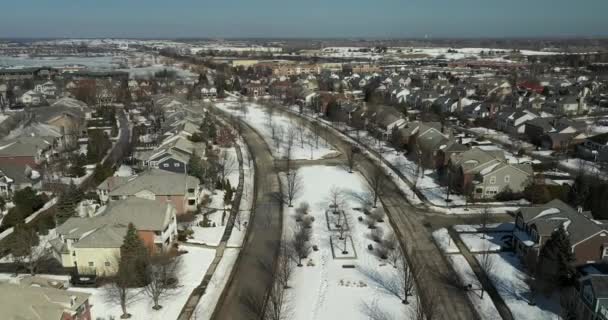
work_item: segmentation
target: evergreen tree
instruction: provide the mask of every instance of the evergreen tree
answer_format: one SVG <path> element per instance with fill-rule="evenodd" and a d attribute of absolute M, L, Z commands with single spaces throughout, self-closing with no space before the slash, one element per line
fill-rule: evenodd
<path fill-rule="evenodd" d="M 201 159 L 195 151 L 190 158 L 187 165 L 187 172 L 188 174 L 197 178 L 201 181 L 203 181 L 204 173 L 203 165 Z"/>
<path fill-rule="evenodd" d="M 124 266 L 127 265 L 131 266 L 134 273 L 132 285 L 135 286 L 141 286 L 145 284 L 145 272 L 147 265 L 148 251 L 143 242 L 139 237 L 133 223 L 129 223 L 120 251 L 121 255 L 120 264 Z"/>
<path fill-rule="evenodd" d="M 58 204 L 57 205 L 58 211 L 56 215 L 57 223 L 59 226 L 71 217 L 75 216 L 78 204 L 82 201 L 84 197 L 84 193 L 72 182 L 64 192 L 60 195 Z"/>
<path fill-rule="evenodd" d="M 571 285 L 575 271 L 573 265 L 575 259 L 567 232 L 563 226 L 561 226 L 553 232 L 549 240 L 543 246 L 540 253 L 540 272 L 548 283 L 553 283 L 557 282 L 564 286 Z"/>

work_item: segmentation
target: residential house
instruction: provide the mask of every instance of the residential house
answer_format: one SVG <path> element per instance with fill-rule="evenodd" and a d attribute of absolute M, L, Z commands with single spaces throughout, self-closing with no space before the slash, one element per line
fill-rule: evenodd
<path fill-rule="evenodd" d="M 560 115 L 565 115 L 569 116 L 574 115 L 579 115 L 584 113 L 588 110 L 584 98 L 579 98 L 573 95 L 569 95 L 556 101 L 547 102 L 544 104 L 542 109 L 553 114 Z"/>
<path fill-rule="evenodd" d="M 578 298 L 579 302 L 577 305 L 577 319 L 584 320 L 608 320 L 608 274 L 604 273 L 593 273 L 582 277 L 578 281 Z M 592 268 L 596 270 L 595 266 L 589 266 L 586 268 Z"/>
<path fill-rule="evenodd" d="M 27 106 L 37 106 L 41 105 L 45 101 L 43 95 L 33 90 L 30 90 L 26 92 L 20 97 L 21 104 L 22 103 Z"/>
<path fill-rule="evenodd" d="M 497 129 L 508 133 L 514 135 L 519 135 L 525 133 L 525 127 L 528 122 L 533 119 L 538 118 L 538 115 L 528 110 L 516 110 L 509 108 L 498 113 L 496 117 L 496 123 Z"/>
<path fill-rule="evenodd" d="M 179 174 L 164 170 L 154 169 L 150 169 L 136 176 L 132 177 L 124 184 L 119 184 L 112 189 L 107 189 L 107 195 L 110 202 L 125 199 L 132 197 L 155 200 L 160 203 L 171 202 L 176 209 L 178 215 L 196 211 L 201 190 L 199 185 L 200 183 L 198 179 L 183 173 Z"/>
<path fill-rule="evenodd" d="M 15 192 L 28 187 L 35 189 L 39 189 L 41 185 L 40 173 L 32 169 L 30 166 L 26 165 L 10 163 L 0 163 L 0 196 L 7 198 L 11 197 Z"/>
<path fill-rule="evenodd" d="M 55 139 L 50 137 L 30 136 L 24 136 L 4 141 L 0 141 L 0 164 L 12 164 L 27 165 L 32 168 L 36 168 L 43 161 L 51 157 L 55 143 Z"/>
<path fill-rule="evenodd" d="M 475 147 L 467 151 L 453 155 L 450 161 L 449 169 L 450 171 L 450 182 L 454 187 L 457 190 L 476 199 L 491 199 L 501 192 L 508 190 L 512 192 L 522 192 L 532 179 L 533 175 L 533 171 L 531 165 L 527 164 L 511 164 L 506 161 L 503 150 L 485 150 Z"/>
<path fill-rule="evenodd" d="M 248 97 L 256 98 L 261 97 L 267 95 L 268 87 L 260 82 L 258 81 L 254 81 L 247 83 L 245 86 L 245 91 Z"/>
<path fill-rule="evenodd" d="M 529 254 L 537 257 L 542 247 L 549 239 L 554 231 L 561 227 L 565 229 L 571 245 L 571 249 L 575 259 L 574 264 L 579 265 L 596 262 L 603 262 L 608 256 L 608 231 L 606 226 L 591 218 L 590 213 L 575 209 L 557 198 L 543 205 L 534 207 L 523 207 L 515 212 L 515 228 L 513 232 L 513 246 L 517 254 L 523 257 Z"/>
<path fill-rule="evenodd" d="M 576 149 L 578 156 L 584 159 L 601 162 L 608 162 L 608 133 L 603 133 L 586 138 L 582 143 L 578 144 Z"/>
<path fill-rule="evenodd" d="M 120 258 L 120 251 L 129 223 L 133 224 L 139 237 L 152 254 L 169 250 L 177 238 L 176 208 L 169 202 L 163 202 L 161 206 L 157 201 L 137 198 L 130 198 L 124 200 L 112 202 L 101 208 L 97 215 L 90 217 L 74 217 L 70 218 L 57 228 L 57 237 L 50 241 L 54 257 L 65 267 L 76 267 L 80 273 L 110 276 L 116 272 Z"/>
<path fill-rule="evenodd" d="M 0 308 L 2 311 L 2 319 L 9 320 L 91 320 L 91 306 L 89 303 L 90 294 L 77 291 L 66 290 L 36 285 L 30 285 L 6 283 L 0 283 Z"/>
<path fill-rule="evenodd" d="M 577 143 L 582 142 L 583 137 L 578 134 L 585 132 L 586 130 L 586 125 L 584 122 L 574 121 L 564 117 L 560 118 L 537 118 L 527 121 L 525 125 L 525 134 L 532 143 L 547 149 L 566 149 Z"/>
<path fill-rule="evenodd" d="M 389 139 L 393 132 L 403 127 L 407 124 L 407 120 L 403 114 L 396 109 L 392 107 L 388 106 L 377 106 L 374 112 L 370 115 L 374 124 L 374 129 L 385 139 Z"/>

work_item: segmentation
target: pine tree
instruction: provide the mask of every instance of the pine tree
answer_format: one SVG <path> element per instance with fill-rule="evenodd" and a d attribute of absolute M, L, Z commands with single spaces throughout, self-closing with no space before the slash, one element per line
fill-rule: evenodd
<path fill-rule="evenodd" d="M 60 225 L 70 218 L 76 215 L 76 211 L 78 204 L 82 201 L 84 197 L 84 193 L 72 182 L 64 192 L 60 195 L 58 204 L 57 205 L 58 211 L 56 215 L 57 220 L 57 224 Z"/>
<path fill-rule="evenodd" d="M 145 278 L 144 276 L 147 265 L 148 250 L 139 236 L 133 223 L 129 223 L 126 234 L 124 238 L 123 243 L 120 249 L 121 255 L 120 263 L 123 265 L 127 265 L 131 266 L 134 273 L 133 278 L 133 286 L 141 286 L 145 284 Z"/>
<path fill-rule="evenodd" d="M 575 259 L 567 232 L 563 226 L 561 226 L 553 232 L 549 240 L 543 246 L 540 253 L 540 262 L 541 272 L 544 276 L 546 281 L 550 283 L 557 281 L 563 286 L 571 284 L 574 274 L 574 270 L 573 263 Z"/>

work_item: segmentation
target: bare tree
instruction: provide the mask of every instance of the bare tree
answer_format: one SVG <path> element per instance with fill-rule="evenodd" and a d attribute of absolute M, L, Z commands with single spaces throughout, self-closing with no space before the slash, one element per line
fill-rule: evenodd
<path fill-rule="evenodd" d="M 300 195 L 303 190 L 304 185 L 301 177 L 297 170 L 292 171 L 287 173 L 286 182 L 287 191 L 286 194 L 286 203 L 289 207 L 293 207 L 292 203 L 294 199 Z"/>
<path fill-rule="evenodd" d="M 480 298 L 483 299 L 486 285 L 489 285 L 490 276 L 493 272 L 495 268 L 495 262 L 492 255 L 489 250 L 489 247 L 484 249 L 479 258 L 479 263 L 480 267 L 483 272 L 483 277 L 482 275 L 483 280 L 481 280 L 479 286 L 480 286 L 481 294 Z"/>
<path fill-rule="evenodd" d="M 25 225 L 21 224 L 16 226 L 12 235 L 9 239 L 7 246 L 11 254 L 16 265 L 24 265 L 29 271 L 32 276 L 34 276 L 40 266 L 51 258 L 51 252 L 48 242 L 43 241 L 41 242 L 36 230 Z"/>
<path fill-rule="evenodd" d="M 372 194 L 368 192 L 350 192 L 349 191 L 348 196 L 355 201 L 358 202 L 361 207 L 361 209 L 365 214 L 369 214 L 372 209 L 373 205 L 373 194 Z"/>
<path fill-rule="evenodd" d="M 480 224 L 482 231 L 482 238 L 486 240 L 487 229 L 490 219 L 490 213 L 491 215 L 490 209 L 488 206 L 484 206 L 481 208 L 480 215 Z"/>
<path fill-rule="evenodd" d="M 234 157 L 229 153 L 225 150 L 221 150 L 219 155 L 217 159 L 217 167 L 222 183 L 226 180 L 227 176 L 234 172 L 238 168 Z"/>
<path fill-rule="evenodd" d="M 302 264 L 302 259 L 305 259 L 309 254 L 311 249 L 309 243 L 311 235 L 311 231 L 301 226 L 297 225 L 294 231 L 293 237 L 291 241 L 292 244 L 294 257 L 297 262 L 298 267 L 304 266 Z"/>
<path fill-rule="evenodd" d="M 291 312 L 288 294 L 286 292 L 286 288 L 280 280 L 280 276 L 275 276 L 272 281 L 271 288 L 267 296 L 265 313 L 264 314 L 264 320 L 282 320 L 291 319 L 292 314 Z"/>
<path fill-rule="evenodd" d="M 377 300 L 372 300 L 370 303 L 366 300 L 361 300 L 361 311 L 368 319 L 373 320 L 391 320 L 396 319 L 392 315 L 379 306 Z"/>
<path fill-rule="evenodd" d="M 170 252 L 152 255 L 145 271 L 145 275 L 147 284 L 144 288 L 144 293 L 151 298 L 154 304 L 153 307 L 154 310 L 159 310 L 163 307 L 159 303 L 161 299 L 169 298 L 177 293 L 178 277 L 181 260 Z"/>
<path fill-rule="evenodd" d="M 418 275 L 413 271 L 408 262 L 404 253 L 401 249 L 397 249 L 394 251 L 398 251 L 399 257 L 397 263 L 392 272 L 386 272 L 382 273 L 375 269 L 364 269 L 363 272 L 367 278 L 377 285 L 383 291 L 400 299 L 404 305 L 409 303 L 408 298 L 413 295 L 416 282 Z"/>
<path fill-rule="evenodd" d="M 306 132 L 307 133 L 306 129 L 304 125 L 296 125 L 295 128 L 297 132 L 300 145 L 301 148 L 305 148 L 304 147 L 306 140 L 307 136 Z"/>
<path fill-rule="evenodd" d="M 352 174 L 356 163 L 356 156 L 357 154 L 355 150 L 356 150 L 354 146 L 349 146 L 345 151 L 345 156 L 346 156 L 348 172 Z"/>
<path fill-rule="evenodd" d="M 415 307 L 412 309 L 412 313 L 410 319 L 419 320 L 433 320 L 436 312 L 437 297 L 436 290 L 432 283 L 424 283 L 424 285 L 418 285 L 417 288 L 415 297 L 416 301 Z M 422 283 L 422 278 L 421 273 L 416 273 L 416 283 Z"/>
<path fill-rule="evenodd" d="M 104 294 L 106 302 L 120 305 L 122 312 L 121 319 L 126 319 L 132 317 L 127 311 L 128 306 L 139 299 L 142 292 L 140 289 L 132 288 L 131 287 L 133 283 L 133 274 L 136 272 L 133 264 L 123 263 L 120 257 L 116 257 L 115 261 L 120 261 L 118 270 L 110 279 L 109 283 L 105 288 Z"/>
<path fill-rule="evenodd" d="M 289 282 L 293 274 L 294 268 L 294 262 L 292 258 L 294 255 L 294 248 L 288 243 L 281 244 L 279 255 L 277 261 L 277 269 L 276 274 L 278 281 L 282 284 L 284 288 L 289 288 Z"/>
<path fill-rule="evenodd" d="M 376 208 L 378 200 L 382 195 L 386 187 L 385 175 L 381 167 L 375 165 L 369 178 L 369 192 L 371 193 L 373 200 L 373 208 Z"/>
<path fill-rule="evenodd" d="M 339 210 L 344 206 L 345 200 L 344 195 L 344 191 L 336 186 L 332 186 L 327 197 L 328 203 L 329 201 L 329 206 L 332 211 L 334 214 L 339 213 Z"/>
<path fill-rule="evenodd" d="M 295 140 L 296 142 L 297 133 L 293 126 L 288 129 L 288 130 L 286 134 L 285 141 L 284 153 L 284 157 L 286 161 L 286 169 L 288 173 L 291 169 L 291 163 L 293 156 L 293 151 Z"/>

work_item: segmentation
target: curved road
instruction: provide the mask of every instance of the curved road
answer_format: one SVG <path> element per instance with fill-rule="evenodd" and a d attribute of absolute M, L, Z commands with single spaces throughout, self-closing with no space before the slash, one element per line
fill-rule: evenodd
<path fill-rule="evenodd" d="M 243 125 L 243 137 L 250 149 L 255 165 L 255 206 L 242 250 L 232 272 L 232 278 L 224 290 L 224 295 L 216 307 L 213 320 L 257 320 L 251 308 L 259 307 L 263 304 L 263 300 L 270 287 L 270 275 L 280 243 L 282 222 L 282 207 L 277 201 L 275 196 L 280 190 L 279 178 L 273 164 L 273 158 L 265 142 L 256 132 L 246 125 Z"/>

